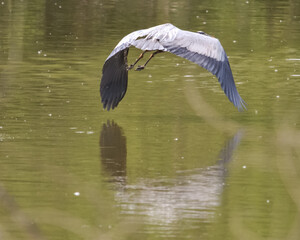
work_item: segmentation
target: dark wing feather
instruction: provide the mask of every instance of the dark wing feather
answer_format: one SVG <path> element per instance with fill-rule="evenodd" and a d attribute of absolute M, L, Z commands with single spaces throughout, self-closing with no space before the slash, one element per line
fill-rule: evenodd
<path fill-rule="evenodd" d="M 118 52 L 113 56 L 107 59 L 103 67 L 102 73 L 102 77 L 100 87 L 100 91 L 101 99 L 103 104 L 103 108 L 109 110 L 115 108 L 125 95 L 127 88 L 128 81 L 127 58 L 128 53 L 129 49 L 127 48 Z"/>
<path fill-rule="evenodd" d="M 240 111 L 246 108 L 244 100 L 241 98 L 236 88 L 229 62 L 227 57 L 225 53 L 225 61 L 219 61 L 214 58 L 203 55 L 205 54 L 200 54 L 196 52 L 193 52 L 184 47 L 174 46 L 165 46 L 168 52 L 170 52 L 176 55 L 184 58 L 195 63 L 209 71 L 213 74 L 216 75 L 222 88 L 224 92 L 228 98 L 238 109 Z"/>

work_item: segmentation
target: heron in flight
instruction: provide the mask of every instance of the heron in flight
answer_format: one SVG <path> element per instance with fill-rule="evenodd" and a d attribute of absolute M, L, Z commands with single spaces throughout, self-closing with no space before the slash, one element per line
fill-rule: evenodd
<path fill-rule="evenodd" d="M 146 29 L 138 30 L 129 34 L 122 39 L 113 50 L 105 61 L 102 71 L 102 77 L 100 87 L 100 93 L 104 109 L 115 109 L 126 93 L 128 80 L 128 71 L 133 68 L 143 57 L 146 52 L 150 51 L 154 51 L 144 65 L 138 66 L 135 70 L 139 71 L 145 68 L 149 61 L 157 54 L 163 52 L 169 52 L 195 63 L 217 76 L 219 82 L 224 92 L 230 101 L 240 110 L 246 109 L 246 104 L 237 91 L 230 66 L 227 56 L 219 40 L 201 31 L 197 32 L 193 32 L 182 30 L 169 23 L 167 23 Z M 131 45 L 143 51 L 134 63 L 130 65 L 127 64 L 127 56 Z"/>

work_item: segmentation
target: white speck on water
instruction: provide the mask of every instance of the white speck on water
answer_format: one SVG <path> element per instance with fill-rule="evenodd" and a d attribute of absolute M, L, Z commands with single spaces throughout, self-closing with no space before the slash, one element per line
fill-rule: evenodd
<path fill-rule="evenodd" d="M 154 81 L 145 81 L 148 83 L 152 83 Z"/>
<path fill-rule="evenodd" d="M 86 134 L 94 134 L 94 131 L 87 131 Z"/>
<path fill-rule="evenodd" d="M 196 17 L 197 19 L 201 17 L 197 15 Z"/>
<path fill-rule="evenodd" d="M 150 78 L 152 78 L 152 75 L 150 74 L 147 76 Z"/>
<path fill-rule="evenodd" d="M 233 43 L 236 43 L 238 41 L 234 40 L 233 39 Z"/>
<path fill-rule="evenodd" d="M 66 103 L 70 103 L 69 99 L 68 101 L 67 99 Z"/>
<path fill-rule="evenodd" d="M 2 2 L 0 3 L 3 5 L 6 3 Z"/>
<path fill-rule="evenodd" d="M 82 134 L 86 132 L 83 131 L 77 131 L 74 133 Z"/>
<path fill-rule="evenodd" d="M 72 129 L 73 130 L 78 128 L 76 127 L 71 127 L 68 129 Z"/>
<path fill-rule="evenodd" d="M 42 52 L 42 50 L 40 50 L 39 49 L 38 54 L 41 54 Z"/>
<path fill-rule="evenodd" d="M 249 1 L 244 2 L 247 4 L 249 4 Z"/>
<path fill-rule="evenodd" d="M 210 11 L 206 10 L 206 14 L 207 13 Z"/>
<path fill-rule="evenodd" d="M 279 94 L 278 96 L 277 94 L 276 98 L 280 98 Z"/>
<path fill-rule="evenodd" d="M 48 55 L 46 54 L 42 55 L 45 57 Z"/>
<path fill-rule="evenodd" d="M 193 77 L 195 76 L 193 75 L 184 75 L 184 77 L 188 78 Z"/>
<path fill-rule="evenodd" d="M 0 126 L 0 129 L 3 129 L 3 126 Z"/>
<path fill-rule="evenodd" d="M 178 138 L 174 138 L 175 141 L 178 141 Z"/>
<path fill-rule="evenodd" d="M 203 23 L 205 26 L 207 22 L 204 21 Z"/>
<path fill-rule="evenodd" d="M 290 58 L 285 60 L 290 61 L 300 61 L 300 57 L 299 59 L 297 58 Z"/>
<path fill-rule="evenodd" d="M 59 8 L 62 8 L 61 4 L 60 6 L 59 4 Z"/>
<path fill-rule="evenodd" d="M 52 114 L 50 113 L 47 115 L 50 117 L 52 117 Z"/>
<path fill-rule="evenodd" d="M 74 196 L 80 196 L 80 192 L 74 192 L 74 194 L 73 192 Z"/>
<path fill-rule="evenodd" d="M 268 200 L 266 200 L 267 203 L 271 203 L 270 202 L 269 198 Z"/>
<path fill-rule="evenodd" d="M 273 70 L 276 72 L 278 72 L 278 69 Z"/>
<path fill-rule="evenodd" d="M 244 164 L 243 169 L 246 169 L 248 167 L 245 165 Z"/>

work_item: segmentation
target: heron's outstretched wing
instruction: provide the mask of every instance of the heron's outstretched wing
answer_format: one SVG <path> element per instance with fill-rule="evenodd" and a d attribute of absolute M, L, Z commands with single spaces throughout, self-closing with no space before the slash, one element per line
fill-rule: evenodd
<path fill-rule="evenodd" d="M 134 46 L 143 50 L 165 50 L 164 47 L 156 40 L 162 35 L 167 35 L 168 32 L 167 29 L 177 28 L 171 24 L 164 24 L 157 26 L 151 28 L 139 30 L 131 33 L 125 36 L 117 45 L 113 50 L 106 60 L 102 72 L 102 77 L 100 87 L 100 92 L 103 105 L 104 109 L 107 108 L 107 110 L 114 109 L 122 99 L 126 93 L 128 80 L 127 60 L 127 56 L 128 52 L 130 46 Z"/>
<path fill-rule="evenodd" d="M 166 42 L 161 42 L 167 50 L 167 51 L 184 58 L 189 60 L 195 63 L 216 75 L 219 81 L 224 92 L 230 101 L 240 110 L 246 109 L 245 102 L 240 96 L 236 88 L 229 62 L 226 54 L 221 44 L 218 39 L 202 34 L 179 30 L 175 37 L 172 41 Z"/>
<path fill-rule="evenodd" d="M 102 74 L 103 72 L 100 87 L 100 92 L 103 105 L 104 109 L 110 110 L 110 108 L 114 109 L 122 99 L 126 93 L 128 80 L 127 60 L 128 48 L 118 52 L 113 56 L 106 61 L 103 67 Z"/>

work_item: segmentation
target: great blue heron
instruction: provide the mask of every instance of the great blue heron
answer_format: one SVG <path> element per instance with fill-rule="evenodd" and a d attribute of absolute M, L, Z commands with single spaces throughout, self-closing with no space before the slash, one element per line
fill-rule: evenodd
<path fill-rule="evenodd" d="M 228 59 L 226 54 L 219 40 L 201 31 L 197 32 L 191 32 L 182 30 L 169 23 L 167 23 L 146 29 L 138 30 L 131 33 L 124 37 L 117 45 L 110 54 L 106 60 L 103 67 L 100 88 L 100 92 L 104 109 L 110 110 L 115 108 L 125 95 L 127 89 L 128 75 L 128 70 L 132 69 L 143 56 L 146 51 L 154 51 L 144 65 L 136 67 L 136 70 L 142 70 L 154 55 L 160 52 L 169 52 L 193 62 L 209 71 L 217 77 L 225 94 L 228 98 L 239 110 L 246 109 L 244 100 L 240 96 L 236 88 Z M 144 51 L 133 64 L 128 66 L 127 61 L 128 50 L 132 46 Z"/>

